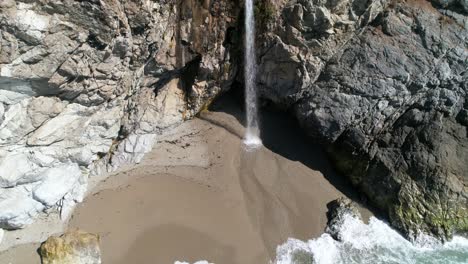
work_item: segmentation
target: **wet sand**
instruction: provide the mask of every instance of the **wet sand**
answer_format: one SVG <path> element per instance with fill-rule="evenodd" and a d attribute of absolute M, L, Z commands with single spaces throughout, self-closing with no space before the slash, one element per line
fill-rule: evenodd
<path fill-rule="evenodd" d="M 220 264 L 266 264 L 275 257 L 275 247 L 291 237 L 305 240 L 322 235 L 326 223 L 327 203 L 341 196 L 355 196 L 343 179 L 334 173 L 322 152 L 315 146 L 309 144 L 294 123 L 278 114 L 263 115 L 263 137 L 265 146 L 255 151 L 246 151 L 242 143 L 243 128 L 240 108 L 231 101 L 219 101 L 210 112 L 203 112 L 199 118 L 187 122 L 164 135 L 140 164 L 116 173 L 100 184 L 77 208 L 70 221 L 69 228 L 77 228 L 100 234 L 103 263 L 173 263 L 177 260 L 191 262 L 202 260 Z M 38 245 L 24 245 L 0 255 L 0 263 L 40 263 L 37 255 L 23 254 Z M 14 261 L 4 262 L 8 257 Z"/>

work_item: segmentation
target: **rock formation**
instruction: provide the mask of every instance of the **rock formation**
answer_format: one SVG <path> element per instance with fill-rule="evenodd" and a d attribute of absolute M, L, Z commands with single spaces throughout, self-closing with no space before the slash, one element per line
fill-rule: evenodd
<path fill-rule="evenodd" d="M 327 206 L 329 210 L 327 214 L 328 221 L 326 229 L 326 233 L 330 234 L 335 240 L 341 240 L 340 235 L 340 231 L 339 233 L 340 228 L 343 224 L 345 217 L 354 217 L 358 219 L 362 218 L 361 214 L 357 208 L 356 204 L 349 199 L 343 197 L 336 200 L 330 202 Z"/>
<path fill-rule="evenodd" d="M 138 161 L 151 147 L 154 140 L 160 132 L 191 117 L 213 99 L 220 91 L 229 87 L 231 65 L 226 35 L 233 26 L 238 12 L 237 3 L 226 1 L 129 1 L 104 0 L 88 1 L 58 0 L 31 1 L 27 0 L 5 0 L 0 2 L 0 228 L 7 229 L 23 228 L 33 222 L 37 215 L 45 211 L 50 212 L 59 211 L 66 218 L 74 204 L 82 200 L 86 190 L 89 177 L 115 168 L 125 163 Z"/>
<path fill-rule="evenodd" d="M 216 95 L 230 88 L 234 80 L 241 79 L 242 23 L 241 1 L 227 0 L 212 1 L 181 0 L 124 1 L 110 0 L 75 1 L 71 0 L 5 0 L 0 2 L 0 229 L 24 228 L 43 212 L 60 212 L 66 218 L 74 204 L 84 198 L 89 177 L 141 159 L 162 131 L 192 117 L 211 102 Z M 337 166 L 368 199 L 375 206 L 387 213 L 392 224 L 411 238 L 421 232 L 432 233 L 445 240 L 455 232 L 468 230 L 468 101 L 467 0 L 257 0 L 256 5 L 258 32 L 258 84 L 262 98 L 292 112 L 307 132 L 326 146 Z"/>
<path fill-rule="evenodd" d="M 59 237 L 49 237 L 41 246 L 39 250 L 43 264 L 101 264 L 101 256 L 99 244 L 99 238 L 97 235 L 88 233 L 81 231 L 71 231 L 73 232 L 68 232 Z"/>
<path fill-rule="evenodd" d="M 444 239 L 456 232 L 468 230 L 468 141 L 467 122 L 468 60 L 467 1 L 383 1 L 343 0 L 339 1 L 297 0 L 277 3 L 275 13 L 262 37 L 264 43 L 258 55 L 260 59 L 260 82 L 263 97 L 293 112 L 308 133 L 328 147 L 338 169 L 369 198 L 370 202 L 387 213 L 393 225 L 410 237 L 422 232 L 434 234 Z"/>
<path fill-rule="evenodd" d="M 321 237 L 305 242 L 296 239 L 290 238 L 285 244 L 278 246 L 276 263 L 291 263 L 310 264 L 323 263 L 323 256 L 327 256 L 326 260 L 329 262 L 346 263 L 350 261 L 359 263 L 360 259 L 350 258 L 343 259 L 339 254 L 336 254 L 339 243 L 343 243 L 347 247 L 355 247 L 349 240 L 359 231 L 366 232 L 362 227 L 364 225 L 361 214 L 358 209 L 356 204 L 346 197 L 342 197 L 327 204 L 328 209 L 327 216 L 328 220 L 325 232 Z M 374 248 L 359 248 L 360 254 L 363 251 L 370 251 L 375 252 Z M 322 258 L 318 257 L 317 251 L 321 253 L 326 252 L 326 254 L 321 254 Z M 356 228 L 358 225 L 362 229 Z M 368 244 L 364 242 L 362 244 Z"/>

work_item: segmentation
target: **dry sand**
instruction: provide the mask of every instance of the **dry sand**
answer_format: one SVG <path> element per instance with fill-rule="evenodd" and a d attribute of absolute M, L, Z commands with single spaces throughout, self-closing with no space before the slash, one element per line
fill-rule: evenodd
<path fill-rule="evenodd" d="M 355 197 L 345 182 L 333 172 L 319 148 L 308 143 L 295 124 L 277 113 L 263 116 L 263 135 L 265 147 L 251 152 L 245 150 L 242 141 L 243 130 L 240 110 L 231 101 L 221 100 L 215 106 L 213 111 L 202 113 L 199 118 L 187 122 L 164 135 L 140 164 L 114 174 L 96 188 L 76 210 L 69 224 L 69 228 L 77 228 L 100 234 L 103 263 L 170 264 L 177 260 L 190 262 L 205 260 L 220 264 L 267 264 L 270 259 L 274 259 L 276 246 L 282 243 L 289 237 L 308 239 L 319 236 L 324 230 L 326 223 L 326 203 L 343 195 Z M 25 264 L 41 263 L 34 251 L 36 244 L 21 246 L 0 254 L 0 263 Z"/>

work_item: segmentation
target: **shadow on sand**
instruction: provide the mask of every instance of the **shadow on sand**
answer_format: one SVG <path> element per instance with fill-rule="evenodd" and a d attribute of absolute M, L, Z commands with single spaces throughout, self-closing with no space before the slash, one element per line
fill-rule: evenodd
<path fill-rule="evenodd" d="M 260 115 L 261 137 L 263 144 L 266 148 L 287 159 L 301 163 L 313 170 L 321 172 L 327 180 L 332 185 L 345 195 L 356 202 L 361 203 L 361 198 L 358 193 L 352 186 L 351 182 L 345 177 L 336 172 L 323 147 L 319 144 L 313 142 L 303 131 L 300 127 L 296 119 L 289 114 L 285 112 L 280 111 L 260 109 Z M 241 124 L 245 124 L 245 114 L 242 101 L 234 92 L 230 91 L 217 99 L 210 108 L 210 111 L 217 112 L 225 112 L 235 117 Z M 243 136 L 240 132 L 230 127 L 215 121 L 204 119 L 217 126 L 221 126 L 237 137 L 242 138 Z"/>

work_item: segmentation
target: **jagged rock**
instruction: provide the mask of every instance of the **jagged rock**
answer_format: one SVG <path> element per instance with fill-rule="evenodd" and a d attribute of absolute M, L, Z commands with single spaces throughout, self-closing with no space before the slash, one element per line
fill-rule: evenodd
<path fill-rule="evenodd" d="M 157 136 L 156 134 L 145 134 L 141 135 L 133 134 L 125 138 L 113 153 L 109 163 L 110 167 L 108 170 L 112 171 L 124 165 L 129 164 L 139 163 L 141 161 L 145 154 L 149 152 L 152 148 Z"/>
<path fill-rule="evenodd" d="M 468 64 L 468 42 L 467 19 L 460 8 L 465 6 L 466 1 L 431 1 L 410 1 L 299 1 L 287 1 L 278 7 L 278 16 L 271 19 L 269 28 L 261 37 L 263 45 L 259 48 L 259 81 L 262 97 L 294 112 L 300 123 L 309 134 L 326 145 L 339 170 L 368 197 L 372 204 L 388 213 L 392 224 L 410 238 L 421 232 L 434 234 L 442 239 L 449 238 L 455 231 L 468 231 L 468 165 L 468 138 L 466 120 L 468 83 L 466 71 Z"/>
<path fill-rule="evenodd" d="M 139 134 L 159 133 L 163 130 L 177 123 L 192 115 L 188 112 L 192 111 L 185 100 L 185 95 L 179 79 L 172 79 L 165 85 L 158 90 L 156 95 L 152 89 L 145 89 L 140 92 L 135 101 L 135 106 L 131 114 L 139 117 L 138 119 L 131 116 L 129 119 L 136 122 L 132 124 L 127 124 L 130 126 Z"/>
<path fill-rule="evenodd" d="M 81 231 L 71 231 L 73 232 L 68 232 L 59 237 L 49 237 L 41 246 L 39 250 L 43 264 L 101 264 L 101 255 L 99 245 L 99 236 L 94 234 L 88 233 Z"/>
<path fill-rule="evenodd" d="M 288 107 L 302 98 L 305 92 L 309 90 L 311 85 L 317 80 L 324 69 L 328 60 L 337 52 L 364 26 L 371 22 L 390 2 L 386 0 L 368 1 L 313 1 L 299 0 L 297 1 L 287 1 L 275 8 L 281 10 L 279 17 L 269 21 L 273 28 L 270 32 L 265 33 L 262 37 L 261 45 L 258 52 L 260 54 L 258 80 L 259 88 L 264 96 L 277 104 Z"/>
<path fill-rule="evenodd" d="M 349 199 L 344 197 L 335 200 L 327 204 L 328 210 L 327 214 L 328 220 L 326 231 L 329 234 L 336 240 L 341 240 L 340 235 L 340 228 L 343 224 L 345 217 L 354 217 L 361 220 L 361 214 L 357 208 L 356 204 Z"/>
<path fill-rule="evenodd" d="M 33 198 L 46 206 L 53 206 L 76 186 L 81 176 L 81 172 L 77 164 L 66 164 L 62 166 L 49 169 L 41 174 L 44 178 L 40 185 L 39 185 L 33 189 Z"/>
<path fill-rule="evenodd" d="M 40 211 L 44 210 L 45 206 L 31 197 L 32 185 L 23 185 L 13 188 L 0 189 L 0 227 L 6 229 L 13 229 L 22 228 L 29 224 L 31 224 Z"/>
<path fill-rule="evenodd" d="M 23 228 L 34 221 L 35 217 L 43 211 L 61 213 L 66 219 L 75 204 L 84 198 L 89 177 L 131 162 L 138 162 L 151 147 L 158 134 L 192 117 L 218 94 L 229 87 L 237 70 L 231 59 L 228 34 L 235 29 L 240 4 L 233 1 L 202 2 L 193 0 L 175 1 L 83 1 L 51 0 L 39 1 L 7 0 L 0 3 L 0 226 L 8 229 Z"/>
<path fill-rule="evenodd" d="M 444 8 L 450 8 L 456 10 L 460 12 L 464 12 L 468 13 L 468 1 L 466 0 L 432 0 L 434 3 Z"/>

